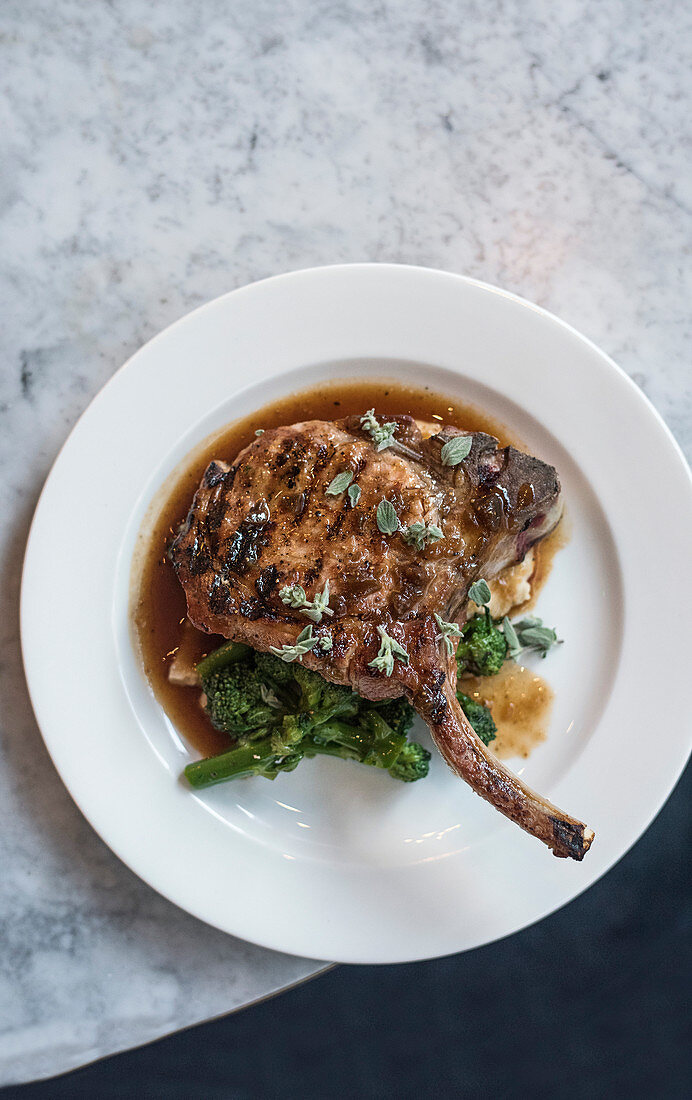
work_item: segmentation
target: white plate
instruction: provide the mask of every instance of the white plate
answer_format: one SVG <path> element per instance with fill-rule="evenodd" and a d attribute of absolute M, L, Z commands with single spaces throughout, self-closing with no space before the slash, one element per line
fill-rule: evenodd
<path fill-rule="evenodd" d="M 386 265 L 354 265 L 300 271 L 245 287 L 196 310 L 149 342 L 116 374 L 83 415 L 54 465 L 36 512 L 26 555 L 21 610 L 24 659 L 35 712 L 54 762 L 79 807 L 109 846 L 153 888 L 208 923 L 262 945 L 309 957 L 364 963 L 415 960 L 476 947 L 535 922 L 586 889 L 626 851 L 658 812 L 684 766 L 691 742 L 688 691 L 689 586 L 674 583 L 687 577 L 692 536 L 692 495 L 688 469 L 671 435 L 641 393 L 603 353 L 555 317 L 503 291 L 444 272 Z M 541 668 L 557 692 L 549 739 L 518 769 L 531 785 L 596 830 L 596 842 L 582 864 L 559 860 L 480 800 L 435 757 L 429 779 L 406 787 L 377 772 L 326 759 L 311 761 L 273 782 L 251 779 L 193 795 L 178 778 L 190 755 L 155 701 L 135 659 L 128 617 L 129 572 L 137 532 L 156 489 L 189 449 L 221 425 L 281 395 L 325 378 L 363 374 L 411 379 L 481 406 L 515 430 L 531 450 L 558 467 L 574 531 L 541 596 L 539 611 L 567 641 Z M 666 616 L 665 680 L 650 668 L 647 642 L 653 616 Z"/>

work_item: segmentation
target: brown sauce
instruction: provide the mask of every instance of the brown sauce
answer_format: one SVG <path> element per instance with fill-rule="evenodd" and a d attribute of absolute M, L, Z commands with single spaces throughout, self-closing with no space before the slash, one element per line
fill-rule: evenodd
<path fill-rule="evenodd" d="M 200 689 L 171 683 L 168 677 L 170 665 L 182 642 L 186 611 L 185 596 L 166 555 L 167 546 L 187 512 L 206 466 L 214 458 L 232 461 L 243 447 L 252 441 L 256 429 L 274 427 L 309 419 L 333 419 L 375 408 L 376 415 L 407 413 L 419 420 L 451 424 L 467 430 L 484 431 L 497 437 L 503 445 L 515 441 L 504 427 L 473 406 L 462 404 L 425 388 L 413 387 L 394 380 L 352 381 L 339 380 L 285 397 L 230 425 L 201 443 L 178 467 L 152 503 L 140 535 L 133 573 L 133 619 L 144 669 L 156 697 L 180 734 L 204 757 L 224 750 L 231 742 L 229 736 L 213 729 L 200 706 Z M 185 652 L 195 662 L 218 646 L 224 639 L 189 629 L 185 631 Z"/>
<path fill-rule="evenodd" d="M 496 737 L 489 746 L 499 758 L 528 757 L 533 748 L 546 738 L 554 694 L 549 685 L 533 671 L 513 662 L 507 662 L 496 676 L 487 678 L 465 677 L 459 684 L 464 692 L 491 709 L 493 718 L 497 727 Z"/>

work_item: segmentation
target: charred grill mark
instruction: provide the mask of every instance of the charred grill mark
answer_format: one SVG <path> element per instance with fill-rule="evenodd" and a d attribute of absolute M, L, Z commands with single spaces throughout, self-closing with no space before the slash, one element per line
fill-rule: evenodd
<path fill-rule="evenodd" d="M 223 567 L 226 572 L 234 572 L 239 575 L 244 574 L 259 558 L 263 549 L 269 541 L 269 532 L 243 521 L 226 545 L 227 547 L 223 557 Z"/>
<path fill-rule="evenodd" d="M 437 688 L 441 688 L 445 680 L 445 672 L 441 669 L 437 669 L 433 676 L 435 684 Z"/>
<path fill-rule="evenodd" d="M 344 499 L 341 509 L 338 513 L 333 523 L 328 526 L 326 538 L 328 541 L 332 541 L 337 538 L 345 520 L 349 506 L 348 502 Z"/>
<path fill-rule="evenodd" d="M 290 452 L 292 448 L 290 448 L 280 451 L 278 455 L 272 457 L 273 468 L 280 469 L 286 464 L 290 456 Z"/>
<path fill-rule="evenodd" d="M 255 581 L 255 587 L 258 594 L 262 600 L 266 600 L 268 596 L 272 593 L 277 584 L 278 573 L 276 565 L 272 564 L 264 569 Z"/>
<path fill-rule="evenodd" d="M 263 615 L 263 607 L 259 600 L 253 598 L 241 601 L 239 608 L 240 614 L 251 621 L 256 620 Z"/>
<path fill-rule="evenodd" d="M 288 477 L 286 482 L 287 488 L 293 490 L 296 486 L 296 479 L 299 475 L 302 468 L 300 463 L 296 463 L 287 471 Z"/>
<path fill-rule="evenodd" d="M 176 536 L 173 539 L 168 547 L 167 552 L 168 559 L 173 565 L 177 572 L 182 566 L 182 554 L 186 551 L 185 540 L 189 534 L 191 528 L 193 516 L 193 509 L 190 509 L 185 520 L 181 525 Z"/>
<path fill-rule="evenodd" d="M 208 511 L 205 523 L 206 530 L 211 537 L 220 527 L 223 521 L 227 506 L 227 491 L 225 487 L 218 490 Z"/>
<path fill-rule="evenodd" d="M 242 576 L 260 557 L 263 549 L 270 541 L 272 532 L 276 529 L 276 523 L 270 520 L 269 508 L 263 499 L 241 522 L 232 536 L 225 544 L 222 567 L 225 574 L 233 572 Z"/>
<path fill-rule="evenodd" d="M 294 526 L 299 526 L 304 518 L 309 512 L 309 506 L 311 498 L 319 477 L 331 460 L 334 454 L 334 448 L 321 443 L 317 447 L 313 465 L 308 474 L 308 479 L 301 493 L 302 499 L 300 509 L 296 508 L 296 517 L 294 521 Z"/>
<path fill-rule="evenodd" d="M 347 653 L 349 646 L 349 638 L 346 633 L 332 628 L 331 632 L 332 640 L 332 649 L 329 655 L 332 660 L 338 660 L 343 658 Z"/>
<path fill-rule="evenodd" d="M 209 588 L 208 597 L 209 606 L 213 613 L 219 615 L 226 613 L 229 609 L 231 602 L 231 593 L 218 574 L 215 575 Z"/>
<path fill-rule="evenodd" d="M 447 700 L 443 691 L 439 691 L 431 696 L 430 709 L 430 716 L 433 724 L 438 725 L 444 720 L 447 709 Z"/>
<path fill-rule="evenodd" d="M 446 680 L 446 675 L 443 669 L 434 667 L 427 669 L 421 693 L 425 701 L 425 720 L 435 726 L 443 723 L 447 717 L 448 703 L 444 687 Z M 424 637 L 420 634 L 419 641 L 425 641 Z"/>
<path fill-rule="evenodd" d="M 209 571 L 212 566 L 212 556 L 208 544 L 205 530 L 201 524 L 197 524 L 194 538 L 191 546 L 185 549 L 188 559 L 188 567 L 192 576 L 198 576 Z"/>

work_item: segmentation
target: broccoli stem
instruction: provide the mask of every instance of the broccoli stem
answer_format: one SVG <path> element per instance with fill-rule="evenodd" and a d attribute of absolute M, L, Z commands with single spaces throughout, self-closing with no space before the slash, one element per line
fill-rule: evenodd
<path fill-rule="evenodd" d="M 231 665 L 239 662 L 246 658 L 252 651 L 250 647 L 240 643 L 229 641 L 200 661 L 196 667 L 198 673 L 201 679 Z"/>
<path fill-rule="evenodd" d="M 311 737 L 305 737 L 301 743 L 301 749 L 305 754 L 305 756 L 311 758 L 317 755 L 321 755 L 330 756 L 342 759 L 351 759 L 355 761 L 362 762 L 362 757 L 356 748 L 334 742 L 323 742 Z"/>
<path fill-rule="evenodd" d="M 314 752 L 356 759 L 363 763 L 387 769 L 395 762 L 407 740 L 406 735 L 395 733 L 379 715 L 371 715 L 368 720 L 368 730 L 337 721 L 331 721 L 317 727 L 316 736 L 306 737 L 300 742 L 300 747 L 308 756 Z"/>
<path fill-rule="evenodd" d="M 206 788 L 226 780 L 261 774 L 278 759 L 272 748 L 271 736 L 249 744 L 239 745 L 217 755 L 186 765 L 185 774 L 191 786 L 197 789 Z"/>

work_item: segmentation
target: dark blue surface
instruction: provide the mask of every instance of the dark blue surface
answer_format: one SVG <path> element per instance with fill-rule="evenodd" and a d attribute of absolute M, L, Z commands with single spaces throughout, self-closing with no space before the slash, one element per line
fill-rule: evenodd
<path fill-rule="evenodd" d="M 51 1081 L 0 1090 L 0 1100 L 117 1100 L 131 1097 L 170 1100 L 244 1100 L 279 1097 L 323 1098 L 518 1097 L 659 1097 L 669 1100 L 692 1095 L 689 995 L 692 961 L 690 938 L 690 804 L 692 772 L 690 768 L 664 810 L 644 838 L 607 877 L 565 909 L 523 933 L 470 953 L 433 962 L 381 967 L 342 967 L 261 1005 Z"/>

